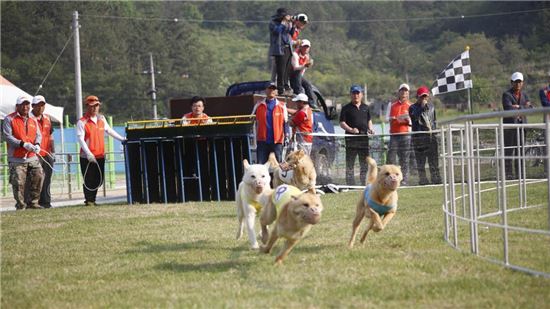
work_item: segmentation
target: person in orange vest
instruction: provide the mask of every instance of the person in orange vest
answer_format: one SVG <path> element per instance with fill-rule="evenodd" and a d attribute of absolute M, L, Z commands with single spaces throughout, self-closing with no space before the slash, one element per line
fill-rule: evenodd
<path fill-rule="evenodd" d="M 44 172 L 44 179 L 40 195 L 39 205 L 44 208 L 51 208 L 51 200 L 50 187 L 53 170 L 53 166 L 55 161 L 54 152 L 55 154 L 54 145 L 54 141 L 52 136 L 53 132 L 53 128 L 50 117 L 44 113 L 46 102 L 44 96 L 39 95 L 34 97 L 31 104 L 32 108 L 31 114 L 37 121 L 42 137 L 40 145 L 41 150 L 38 154 L 40 163 Z"/>
<path fill-rule="evenodd" d="M 282 150 L 286 134 L 285 125 L 288 119 L 288 113 L 285 102 L 280 101 L 276 98 L 277 94 L 277 85 L 271 81 L 266 88 L 266 98 L 256 103 L 253 109 L 252 114 L 256 116 L 256 130 L 257 152 L 257 163 L 262 164 L 266 163 L 271 152 L 275 153 L 276 158 L 278 162 L 282 162 Z"/>
<path fill-rule="evenodd" d="M 15 209 L 20 210 L 29 208 L 34 209 L 40 209 L 39 201 L 44 175 L 42 167 L 37 156 L 41 149 L 40 146 L 42 139 L 41 133 L 37 121 L 29 115 L 32 98 L 26 95 L 18 98 L 16 102 L 16 111 L 6 116 L 3 122 L 3 132 L 7 145 L 10 176 L 14 198 L 16 202 Z"/>
<path fill-rule="evenodd" d="M 296 97 L 291 100 L 297 103 L 298 110 L 293 116 L 290 122 L 290 126 L 294 128 L 294 136 L 298 149 L 302 149 L 308 155 L 310 155 L 312 146 L 313 138 L 311 134 L 313 131 L 313 113 L 308 103 L 308 96 L 300 92 Z"/>
<path fill-rule="evenodd" d="M 409 114 L 409 109 L 411 105 L 409 98 L 410 86 L 404 83 L 398 87 L 398 99 L 391 104 L 389 111 L 390 135 L 390 140 L 387 159 L 387 164 L 397 164 L 397 157 L 399 157 L 399 164 L 401 167 L 403 175 L 402 185 L 408 185 L 409 165 L 409 158 L 411 154 L 411 137 L 409 133 L 411 130 L 411 120 Z"/>
<path fill-rule="evenodd" d="M 191 100 L 191 109 L 192 111 L 184 115 L 181 120 L 182 125 L 192 125 L 205 124 L 212 123 L 212 119 L 204 112 L 205 106 L 205 101 L 202 97 L 194 96 Z"/>
<path fill-rule="evenodd" d="M 95 206 L 97 191 L 104 181 L 105 160 L 104 137 L 105 132 L 123 143 L 127 140 L 110 127 L 104 116 L 99 113 L 101 102 L 97 96 L 91 95 L 85 98 L 85 103 L 87 110 L 83 117 L 78 120 L 76 128 L 77 136 L 81 148 L 80 155 L 80 165 L 84 180 L 83 188 L 86 206 Z"/>

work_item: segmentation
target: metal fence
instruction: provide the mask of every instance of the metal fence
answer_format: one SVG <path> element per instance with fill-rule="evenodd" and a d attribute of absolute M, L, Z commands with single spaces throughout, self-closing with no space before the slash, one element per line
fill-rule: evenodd
<path fill-rule="evenodd" d="M 80 170 L 80 158 L 78 151 L 71 152 L 55 152 L 55 162 L 53 166 L 52 182 L 50 188 L 53 201 L 64 199 L 72 199 L 77 195 L 82 193 L 82 174 Z M 116 151 L 113 149 L 108 149 L 105 154 L 105 165 L 104 184 L 98 193 L 107 196 L 108 190 L 119 189 L 125 189 L 125 176 L 124 171 L 116 171 L 121 169 L 116 167 L 124 162 L 124 155 L 123 151 Z M 7 160 L 6 142 L 2 142 L 2 151 L 0 159 L 1 173 L 0 183 L 2 188 L 2 197 L 7 197 L 12 195 L 12 189 L 9 180 L 9 166 Z M 78 144 L 65 143 L 65 149 L 78 149 Z M 108 143 L 105 144 L 109 148 Z"/>
<path fill-rule="evenodd" d="M 510 111 L 464 116 L 441 124 L 441 156 L 443 160 L 444 198 L 443 210 L 444 216 L 444 237 L 447 243 L 456 249 L 468 251 L 475 255 L 510 268 L 550 278 L 550 180 L 548 172 L 550 160 L 547 142 L 550 138 L 550 124 L 503 124 L 502 118 L 522 115 L 538 120 L 548 116 L 550 109 L 533 109 L 529 110 Z M 505 139 L 514 136 L 516 146 L 505 143 Z M 517 173 L 512 173 L 509 167 L 517 165 Z"/>

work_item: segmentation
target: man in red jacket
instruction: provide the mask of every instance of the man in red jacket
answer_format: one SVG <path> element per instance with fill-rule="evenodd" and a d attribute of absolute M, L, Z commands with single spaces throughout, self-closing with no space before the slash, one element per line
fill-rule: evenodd
<path fill-rule="evenodd" d="M 38 203 L 43 180 L 43 170 L 39 162 L 37 155 L 41 150 L 40 145 L 42 138 L 38 123 L 29 114 L 32 98 L 27 96 L 22 96 L 17 99 L 16 106 L 16 111 L 6 116 L 3 122 L 3 133 L 7 142 L 10 179 L 17 210 L 29 208 L 37 209 L 42 208 Z"/>
<path fill-rule="evenodd" d="M 282 154 L 283 144 L 285 140 L 285 125 L 288 119 L 288 112 L 285 103 L 277 99 L 277 85 L 271 81 L 266 88 L 266 98 L 256 103 L 252 112 L 256 117 L 256 130 L 257 152 L 257 163 L 262 164 L 266 163 L 271 152 L 275 153 L 278 162 L 282 162 Z"/>
<path fill-rule="evenodd" d="M 46 102 L 44 96 L 38 95 L 33 98 L 31 106 L 32 106 L 32 110 L 31 114 L 37 122 L 42 136 L 42 140 L 40 144 L 41 151 L 38 154 L 40 163 L 44 172 L 44 179 L 40 195 L 39 204 L 42 207 L 47 208 L 51 208 L 51 198 L 50 189 L 51 179 L 53 172 L 53 166 L 55 161 L 54 152 L 55 154 L 54 145 L 54 141 L 52 136 L 53 132 L 53 128 L 50 117 L 44 113 Z"/>

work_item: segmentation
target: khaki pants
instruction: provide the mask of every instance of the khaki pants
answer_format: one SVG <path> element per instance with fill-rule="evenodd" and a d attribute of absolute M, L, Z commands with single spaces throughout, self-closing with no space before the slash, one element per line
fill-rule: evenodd
<path fill-rule="evenodd" d="M 32 161 L 27 163 L 15 163 L 11 162 L 9 163 L 10 175 L 10 182 L 12 185 L 14 197 L 16 204 L 16 209 L 24 209 L 28 207 L 35 208 L 39 207 L 38 200 L 39 202 L 40 195 L 44 177 L 44 173 L 40 163 L 37 161 Z M 27 203 L 25 199 L 26 195 L 29 198 Z"/>

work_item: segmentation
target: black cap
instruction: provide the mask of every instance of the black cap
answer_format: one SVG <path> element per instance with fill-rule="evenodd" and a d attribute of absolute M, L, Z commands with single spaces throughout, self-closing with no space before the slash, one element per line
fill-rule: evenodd
<path fill-rule="evenodd" d="M 273 88 L 277 89 L 277 86 L 275 82 L 268 82 L 265 88 L 267 89 L 268 88 Z"/>
<path fill-rule="evenodd" d="M 291 15 L 287 12 L 289 11 L 285 8 L 278 8 L 276 14 L 276 16 L 283 17 L 287 15 Z"/>

